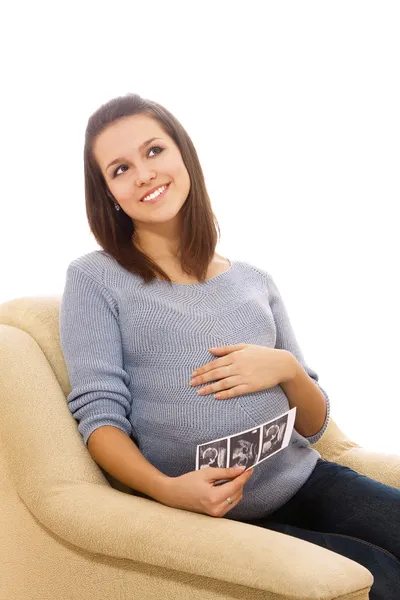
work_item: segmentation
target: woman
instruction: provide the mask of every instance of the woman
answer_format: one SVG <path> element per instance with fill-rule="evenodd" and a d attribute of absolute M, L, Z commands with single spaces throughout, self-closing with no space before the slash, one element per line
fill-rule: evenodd
<path fill-rule="evenodd" d="M 106 472 L 139 493 L 172 507 L 248 522 L 308 540 L 358 561 L 371 571 L 375 578 L 371 599 L 397 599 L 400 588 L 400 491 L 362 476 L 352 470 L 324 460 L 311 445 L 323 435 L 329 421 L 330 405 L 328 396 L 318 383 L 318 375 L 306 365 L 278 289 L 268 272 L 242 261 L 230 261 L 215 252 L 218 225 L 211 208 L 200 163 L 191 139 L 176 118 L 162 106 L 137 95 L 126 95 L 101 106 L 88 120 L 84 153 L 86 207 L 90 228 L 102 249 L 78 258 L 69 265 L 60 313 L 60 338 L 72 388 L 67 402 L 92 457 Z M 195 470 L 196 445 L 252 428 L 278 417 L 296 406 L 296 420 L 289 445 L 257 466 L 254 470 L 209 467 Z M 225 479 L 229 482 L 218 486 L 213 483 Z"/>

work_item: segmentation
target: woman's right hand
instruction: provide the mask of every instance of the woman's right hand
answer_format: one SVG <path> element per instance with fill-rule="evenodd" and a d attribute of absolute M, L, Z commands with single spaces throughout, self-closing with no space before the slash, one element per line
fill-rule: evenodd
<path fill-rule="evenodd" d="M 206 467 L 199 470 L 193 471 L 177 477 L 172 477 L 165 480 L 162 489 L 156 500 L 162 503 L 172 507 L 205 514 L 216 517 L 222 517 L 236 506 L 243 498 L 243 487 L 251 477 L 253 469 L 243 472 L 243 468 L 222 468 Z M 214 487 L 214 482 L 227 479 L 232 481 Z M 226 501 L 229 497 L 234 501 L 231 505 Z"/>

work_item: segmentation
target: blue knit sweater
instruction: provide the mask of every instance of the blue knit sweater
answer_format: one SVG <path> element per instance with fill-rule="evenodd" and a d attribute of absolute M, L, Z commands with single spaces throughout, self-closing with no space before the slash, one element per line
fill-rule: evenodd
<path fill-rule="evenodd" d="M 196 392 L 200 388 L 189 386 L 193 369 L 216 359 L 207 349 L 211 347 L 246 343 L 285 349 L 292 353 L 318 386 L 318 375 L 306 365 L 292 328 L 281 296 L 271 276 L 265 271 L 243 261 L 232 261 L 228 270 L 202 283 L 179 284 L 156 280 L 148 284 L 119 265 L 113 257 L 100 249 L 73 260 L 67 270 L 65 287 L 60 307 L 60 339 L 72 390 L 67 400 L 85 444 L 93 431 L 104 425 L 115 426 L 131 436 L 146 459 L 164 474 L 174 477 L 195 470 L 196 445 L 257 426 L 283 414 L 290 408 L 287 397 L 280 386 L 226 400 L 216 400 L 212 393 L 201 397 Z M 306 439 L 294 429 L 288 446 L 257 466 L 245 487 L 243 501 L 227 514 L 228 518 L 244 520 L 266 516 L 287 502 L 308 479 L 320 454 L 310 446 L 321 437 L 328 424 L 330 404 L 325 391 L 321 388 L 327 403 L 327 417 L 322 429 L 314 436 Z"/>

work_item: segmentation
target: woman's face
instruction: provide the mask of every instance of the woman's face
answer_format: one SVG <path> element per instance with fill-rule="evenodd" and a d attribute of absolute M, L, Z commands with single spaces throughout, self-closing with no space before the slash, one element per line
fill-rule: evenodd
<path fill-rule="evenodd" d="M 190 179 L 179 149 L 175 143 L 164 131 L 157 121 L 146 115 L 135 115 L 122 118 L 108 127 L 96 138 L 93 148 L 95 158 L 103 174 L 109 190 L 123 210 L 136 223 L 159 223 L 169 221 L 177 216 L 190 191 Z M 141 200 L 155 189 L 168 184 L 167 191 L 154 203 L 146 203 Z M 149 143 L 145 144 L 150 138 L 157 138 Z"/>

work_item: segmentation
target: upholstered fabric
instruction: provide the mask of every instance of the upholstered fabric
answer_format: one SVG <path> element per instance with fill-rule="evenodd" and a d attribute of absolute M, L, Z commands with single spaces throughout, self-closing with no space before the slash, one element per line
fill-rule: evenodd
<path fill-rule="evenodd" d="M 91 458 L 66 403 L 66 397 L 71 391 L 58 337 L 60 297 L 15 299 L 0 306 L 0 521 L 0 597 L 9 600 L 129 600 L 134 599 L 215 600 L 228 599 L 269 600 L 320 599 L 367 600 L 373 576 L 358 563 L 318 546 L 272 531 L 225 519 L 219 519 L 170 508 L 153 501 L 137 497 L 106 475 Z M 382 482 L 400 488 L 400 457 L 367 452 L 348 439 L 331 418 L 327 429 L 315 447 L 322 456 L 353 468 Z"/>

